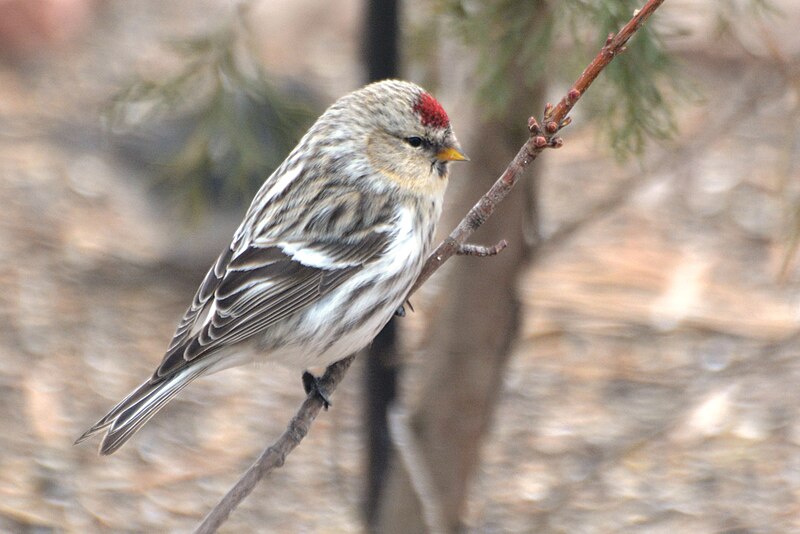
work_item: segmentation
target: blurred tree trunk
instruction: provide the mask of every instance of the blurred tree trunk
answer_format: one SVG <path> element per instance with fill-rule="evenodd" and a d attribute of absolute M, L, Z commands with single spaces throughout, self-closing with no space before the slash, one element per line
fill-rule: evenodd
<path fill-rule="evenodd" d="M 441 296 L 446 301 L 429 332 L 430 343 L 426 350 L 427 381 L 410 407 L 411 430 L 424 457 L 442 511 L 444 527 L 449 532 L 457 532 L 472 477 L 478 465 L 481 441 L 489 426 L 501 388 L 505 370 L 520 319 L 516 288 L 518 276 L 525 266 L 530 250 L 523 237 L 523 222 L 532 220 L 534 235 L 538 235 L 535 201 L 535 177 L 529 174 L 521 188 L 510 195 L 496 212 L 473 237 L 472 242 L 492 245 L 503 238 L 509 239 L 509 247 L 496 257 L 485 258 L 463 257 L 451 261 Z M 541 92 L 528 90 L 520 82 L 520 97 L 509 103 L 505 116 L 490 120 L 479 119 L 462 135 L 473 162 L 469 171 L 453 209 L 460 217 L 490 186 L 514 155 L 527 135 L 524 125 L 527 118 L 519 110 L 531 110 L 541 99 Z M 376 531 L 383 533 L 427 531 L 418 499 L 400 459 L 394 455 L 382 499 Z"/>
<path fill-rule="evenodd" d="M 364 486 L 363 511 L 366 524 L 371 525 L 376 517 L 391 452 L 387 415 L 388 407 L 395 401 L 399 373 L 397 353 L 397 330 L 396 319 L 392 319 L 377 336 L 366 352 L 364 378 L 364 432 L 366 436 L 366 481 Z M 398 59 L 399 8 L 397 0 L 368 0 L 365 7 L 363 55 L 369 82 L 398 76 Z"/>

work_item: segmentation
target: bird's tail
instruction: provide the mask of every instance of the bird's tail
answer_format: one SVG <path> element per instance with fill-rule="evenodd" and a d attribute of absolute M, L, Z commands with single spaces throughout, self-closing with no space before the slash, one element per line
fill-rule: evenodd
<path fill-rule="evenodd" d="M 81 443 L 95 434 L 106 432 L 100 445 L 99 453 L 103 455 L 108 455 L 113 453 L 118 449 L 137 431 L 186 386 L 206 370 L 204 366 L 199 367 L 196 366 L 157 381 L 149 380 L 143 383 L 122 400 L 107 414 L 76 440 L 75 444 Z"/>

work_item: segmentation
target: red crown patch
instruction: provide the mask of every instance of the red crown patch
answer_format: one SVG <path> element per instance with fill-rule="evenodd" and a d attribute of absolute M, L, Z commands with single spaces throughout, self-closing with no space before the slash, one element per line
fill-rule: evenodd
<path fill-rule="evenodd" d="M 424 126 L 431 126 L 437 128 L 445 128 L 449 126 L 449 119 L 445 111 L 441 105 L 433 96 L 424 91 L 419 97 L 413 108 L 415 112 L 419 114 L 421 122 Z"/>

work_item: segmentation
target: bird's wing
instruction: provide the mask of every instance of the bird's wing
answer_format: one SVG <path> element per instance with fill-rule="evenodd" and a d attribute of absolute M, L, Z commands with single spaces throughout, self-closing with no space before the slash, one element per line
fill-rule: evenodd
<path fill-rule="evenodd" d="M 248 232 L 239 231 L 231 246 L 223 252 L 207 274 L 179 325 L 163 359 L 152 379 L 159 380 L 172 375 L 199 358 L 211 354 L 221 347 L 244 340 L 312 304 L 348 279 L 387 249 L 391 240 L 392 209 L 375 209 L 386 201 L 378 198 L 363 198 L 364 194 L 350 191 L 338 192 L 333 190 L 319 200 L 278 213 L 280 221 L 258 225 L 254 223 L 275 214 L 263 209 L 256 215 L 252 208 L 242 227 L 251 222 Z M 353 211 L 354 207 L 370 205 L 366 212 Z M 342 220 L 347 224 L 343 233 Z M 348 213 L 357 215 L 344 217 Z"/>

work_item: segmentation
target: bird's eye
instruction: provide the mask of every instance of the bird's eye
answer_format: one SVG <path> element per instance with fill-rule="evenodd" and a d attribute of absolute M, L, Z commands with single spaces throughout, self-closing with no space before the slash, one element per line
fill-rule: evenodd
<path fill-rule="evenodd" d="M 415 136 L 413 136 L 405 139 L 406 142 L 412 147 L 416 148 L 420 147 L 423 143 L 423 139 L 419 137 Z"/>

